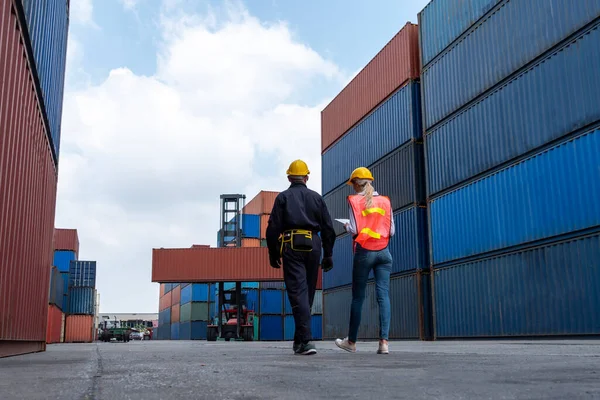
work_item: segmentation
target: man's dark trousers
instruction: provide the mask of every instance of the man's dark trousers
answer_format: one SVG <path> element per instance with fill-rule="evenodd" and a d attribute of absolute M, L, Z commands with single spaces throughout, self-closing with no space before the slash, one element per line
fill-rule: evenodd
<path fill-rule="evenodd" d="M 313 234 L 312 245 L 313 243 L 313 250 L 309 252 L 305 251 L 294 251 L 288 243 L 284 245 L 282 256 L 283 265 L 284 279 L 295 322 L 295 331 L 294 340 L 296 343 L 305 342 L 312 340 L 311 324 L 311 310 L 315 294 L 321 255 L 321 241 L 319 235 Z"/>

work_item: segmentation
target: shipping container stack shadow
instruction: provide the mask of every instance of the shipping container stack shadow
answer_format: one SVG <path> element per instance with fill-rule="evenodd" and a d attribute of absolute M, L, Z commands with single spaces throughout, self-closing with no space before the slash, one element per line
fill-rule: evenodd
<path fill-rule="evenodd" d="M 341 92 L 322 112 L 322 161 L 323 169 L 322 192 L 332 217 L 347 219 L 350 213 L 346 197 L 354 192 L 346 183 L 353 170 L 358 167 L 368 167 L 375 177 L 374 190 L 390 198 L 394 212 L 395 234 L 390 240 L 389 247 L 394 260 L 390 285 L 390 299 L 392 306 L 390 339 L 431 339 L 431 320 L 430 279 L 427 249 L 428 245 L 424 160 L 421 119 L 419 43 L 417 26 L 409 22 Z M 353 240 L 340 223 L 334 221 L 337 236 L 334 252 L 334 269 L 323 276 L 323 322 L 324 338 L 329 339 L 346 337 L 350 313 L 352 276 Z M 363 318 L 358 339 L 377 339 L 379 334 L 378 325 L 378 307 L 372 271 L 363 308 Z"/>
<path fill-rule="evenodd" d="M 600 335 L 600 206 L 596 198 L 600 188 L 600 13 L 600 1 L 565 2 L 558 0 L 482 0 L 467 2 L 433 0 L 419 15 L 420 43 L 423 65 L 421 81 L 430 225 L 430 254 L 433 271 L 434 321 L 435 338 Z"/>

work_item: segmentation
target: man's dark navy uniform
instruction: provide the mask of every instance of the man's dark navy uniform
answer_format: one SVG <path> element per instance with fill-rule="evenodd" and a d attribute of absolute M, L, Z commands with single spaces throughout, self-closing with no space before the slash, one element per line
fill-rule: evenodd
<path fill-rule="evenodd" d="M 305 355 L 317 353 L 315 347 L 312 343 L 311 320 L 311 310 L 315 294 L 322 246 L 323 250 L 322 269 L 326 272 L 333 268 L 332 255 L 335 238 L 335 233 L 330 215 L 322 196 L 316 192 L 307 188 L 306 183 L 310 172 L 306 164 L 300 160 L 295 160 L 290 166 L 287 173 L 291 186 L 277 196 L 269 219 L 266 235 L 271 267 L 280 268 L 283 260 L 284 279 L 295 322 L 294 353 Z"/>

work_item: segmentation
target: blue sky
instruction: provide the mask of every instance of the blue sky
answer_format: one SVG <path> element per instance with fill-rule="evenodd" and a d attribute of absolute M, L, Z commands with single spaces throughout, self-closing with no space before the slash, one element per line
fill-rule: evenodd
<path fill-rule="evenodd" d="M 82 259 L 97 260 L 101 312 L 156 312 L 158 305 L 158 285 L 151 282 L 151 248 L 166 247 L 188 247 L 194 244 L 216 244 L 216 232 L 219 227 L 219 194 L 244 192 L 249 200 L 261 190 L 283 191 L 287 186 L 285 171 L 292 159 L 306 159 L 312 172 L 308 187 L 321 192 L 320 111 L 343 87 L 408 21 L 415 22 L 426 1 L 401 2 L 388 0 L 373 1 L 368 8 L 363 1 L 292 1 L 274 0 L 234 2 L 179 0 L 72 0 L 59 172 L 56 227 L 79 229 Z"/>

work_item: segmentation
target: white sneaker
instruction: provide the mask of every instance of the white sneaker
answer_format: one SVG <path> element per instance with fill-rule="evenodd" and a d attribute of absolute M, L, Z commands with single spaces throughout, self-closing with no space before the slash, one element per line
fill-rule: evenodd
<path fill-rule="evenodd" d="M 381 343 L 380 341 L 379 346 L 377 353 L 378 354 L 389 354 L 388 344 L 386 343 Z"/>
<path fill-rule="evenodd" d="M 336 338 L 335 343 L 339 348 L 349 352 L 356 352 L 356 344 L 353 344 L 349 343 L 348 338 L 344 338 L 346 339 L 337 339 Z"/>

